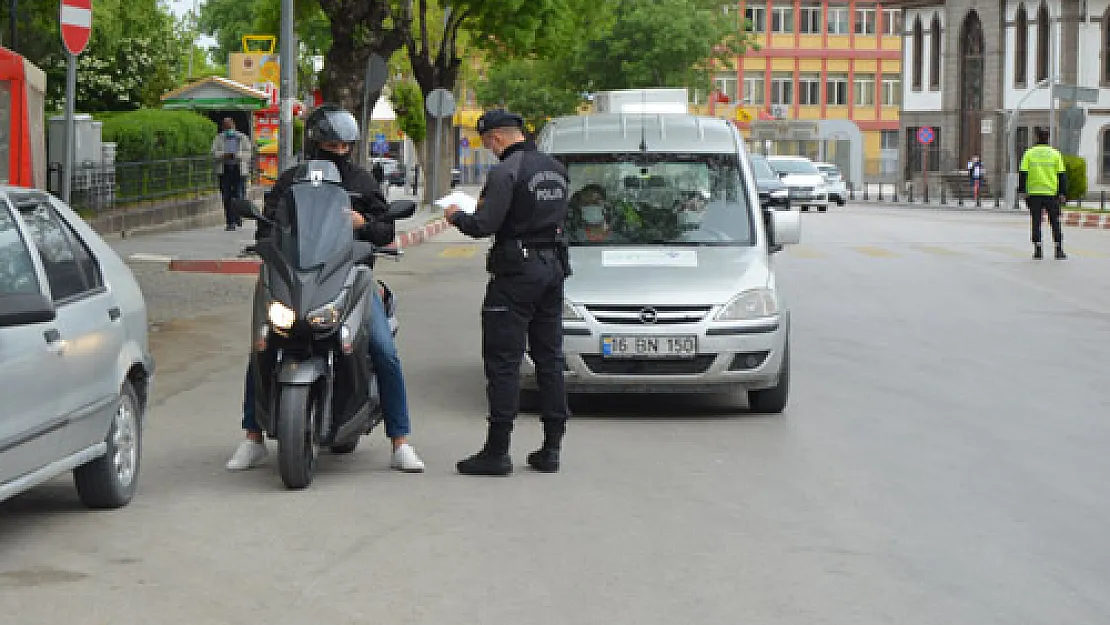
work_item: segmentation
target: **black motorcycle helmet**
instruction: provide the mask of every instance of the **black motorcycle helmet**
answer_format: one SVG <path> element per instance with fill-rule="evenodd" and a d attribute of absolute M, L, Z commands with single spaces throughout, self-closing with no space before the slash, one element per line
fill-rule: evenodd
<path fill-rule="evenodd" d="M 352 153 L 361 136 L 358 121 L 350 112 L 338 105 L 325 103 L 314 109 L 306 119 L 305 124 L 305 154 L 308 159 L 315 159 L 321 157 L 319 144 L 323 142 L 339 141 L 352 144 Z"/>

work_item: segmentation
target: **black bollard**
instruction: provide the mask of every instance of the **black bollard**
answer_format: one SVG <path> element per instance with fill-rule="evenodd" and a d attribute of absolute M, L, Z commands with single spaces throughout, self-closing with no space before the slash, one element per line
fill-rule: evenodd
<path fill-rule="evenodd" d="M 866 201 L 869 199 L 868 195 L 869 187 L 869 186 L 866 182 L 863 187 L 863 200 Z"/>
<path fill-rule="evenodd" d="M 892 187 L 892 200 L 895 204 L 899 201 L 898 192 L 897 190 L 899 185 L 895 184 Z"/>
<path fill-rule="evenodd" d="M 929 186 L 926 184 L 923 189 L 923 203 L 927 205 L 929 202 Z"/>
<path fill-rule="evenodd" d="M 884 198 L 883 197 L 883 184 L 879 183 L 878 188 L 878 192 L 877 201 L 882 202 Z"/>
<path fill-rule="evenodd" d="M 1106 194 L 1104 189 L 1100 193 L 1100 210 L 1106 210 Z"/>
<path fill-rule="evenodd" d="M 942 183 L 941 187 L 940 202 L 942 206 L 947 205 L 946 191 L 947 185 Z"/>
<path fill-rule="evenodd" d="M 914 201 L 914 186 L 910 185 L 908 192 L 908 202 L 912 204 Z"/>

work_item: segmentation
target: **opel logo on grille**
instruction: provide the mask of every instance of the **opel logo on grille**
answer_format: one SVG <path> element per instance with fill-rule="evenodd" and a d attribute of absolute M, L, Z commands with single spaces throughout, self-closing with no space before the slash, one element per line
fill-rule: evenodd
<path fill-rule="evenodd" d="M 658 320 L 658 312 L 654 308 L 648 307 L 642 309 L 639 314 L 640 322 L 646 324 L 655 324 Z"/>

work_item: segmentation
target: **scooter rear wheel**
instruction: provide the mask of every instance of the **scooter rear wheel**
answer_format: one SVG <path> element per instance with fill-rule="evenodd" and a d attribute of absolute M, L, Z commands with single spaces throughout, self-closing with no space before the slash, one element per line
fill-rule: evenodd
<path fill-rule="evenodd" d="M 310 386 L 286 386 L 281 391 L 279 402 L 279 414 L 277 428 L 279 472 L 286 487 L 290 489 L 303 489 L 310 485 L 313 480 L 317 462 L 318 452 L 313 433 L 318 417 L 319 404 Z"/>

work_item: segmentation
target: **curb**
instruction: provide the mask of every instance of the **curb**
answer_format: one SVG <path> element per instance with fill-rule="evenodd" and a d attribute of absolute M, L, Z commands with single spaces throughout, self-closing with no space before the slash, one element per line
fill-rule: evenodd
<path fill-rule="evenodd" d="M 858 206 L 877 205 L 894 208 L 908 208 L 942 210 L 975 213 L 991 212 L 991 213 L 1028 215 L 1028 211 L 1024 208 L 1017 210 L 984 205 L 978 207 L 966 202 L 963 206 L 952 204 L 933 204 L 913 203 L 901 201 L 896 203 L 892 202 L 881 203 L 873 200 L 851 201 L 849 203 Z M 1062 222 L 1064 226 L 1088 229 L 1101 229 L 1110 230 L 1110 211 L 1094 213 L 1065 210 L 1062 213 Z M 1043 218 L 1047 221 L 1047 215 Z"/>
<path fill-rule="evenodd" d="M 257 275 L 261 264 L 261 259 L 213 259 L 197 260 L 177 259 L 147 254 L 134 254 L 128 260 L 136 261 L 168 262 L 169 271 L 219 274 L 228 275 Z M 427 241 L 447 229 L 449 224 L 441 216 L 419 227 L 398 233 L 394 241 L 395 245 L 400 248 L 410 247 Z"/>

